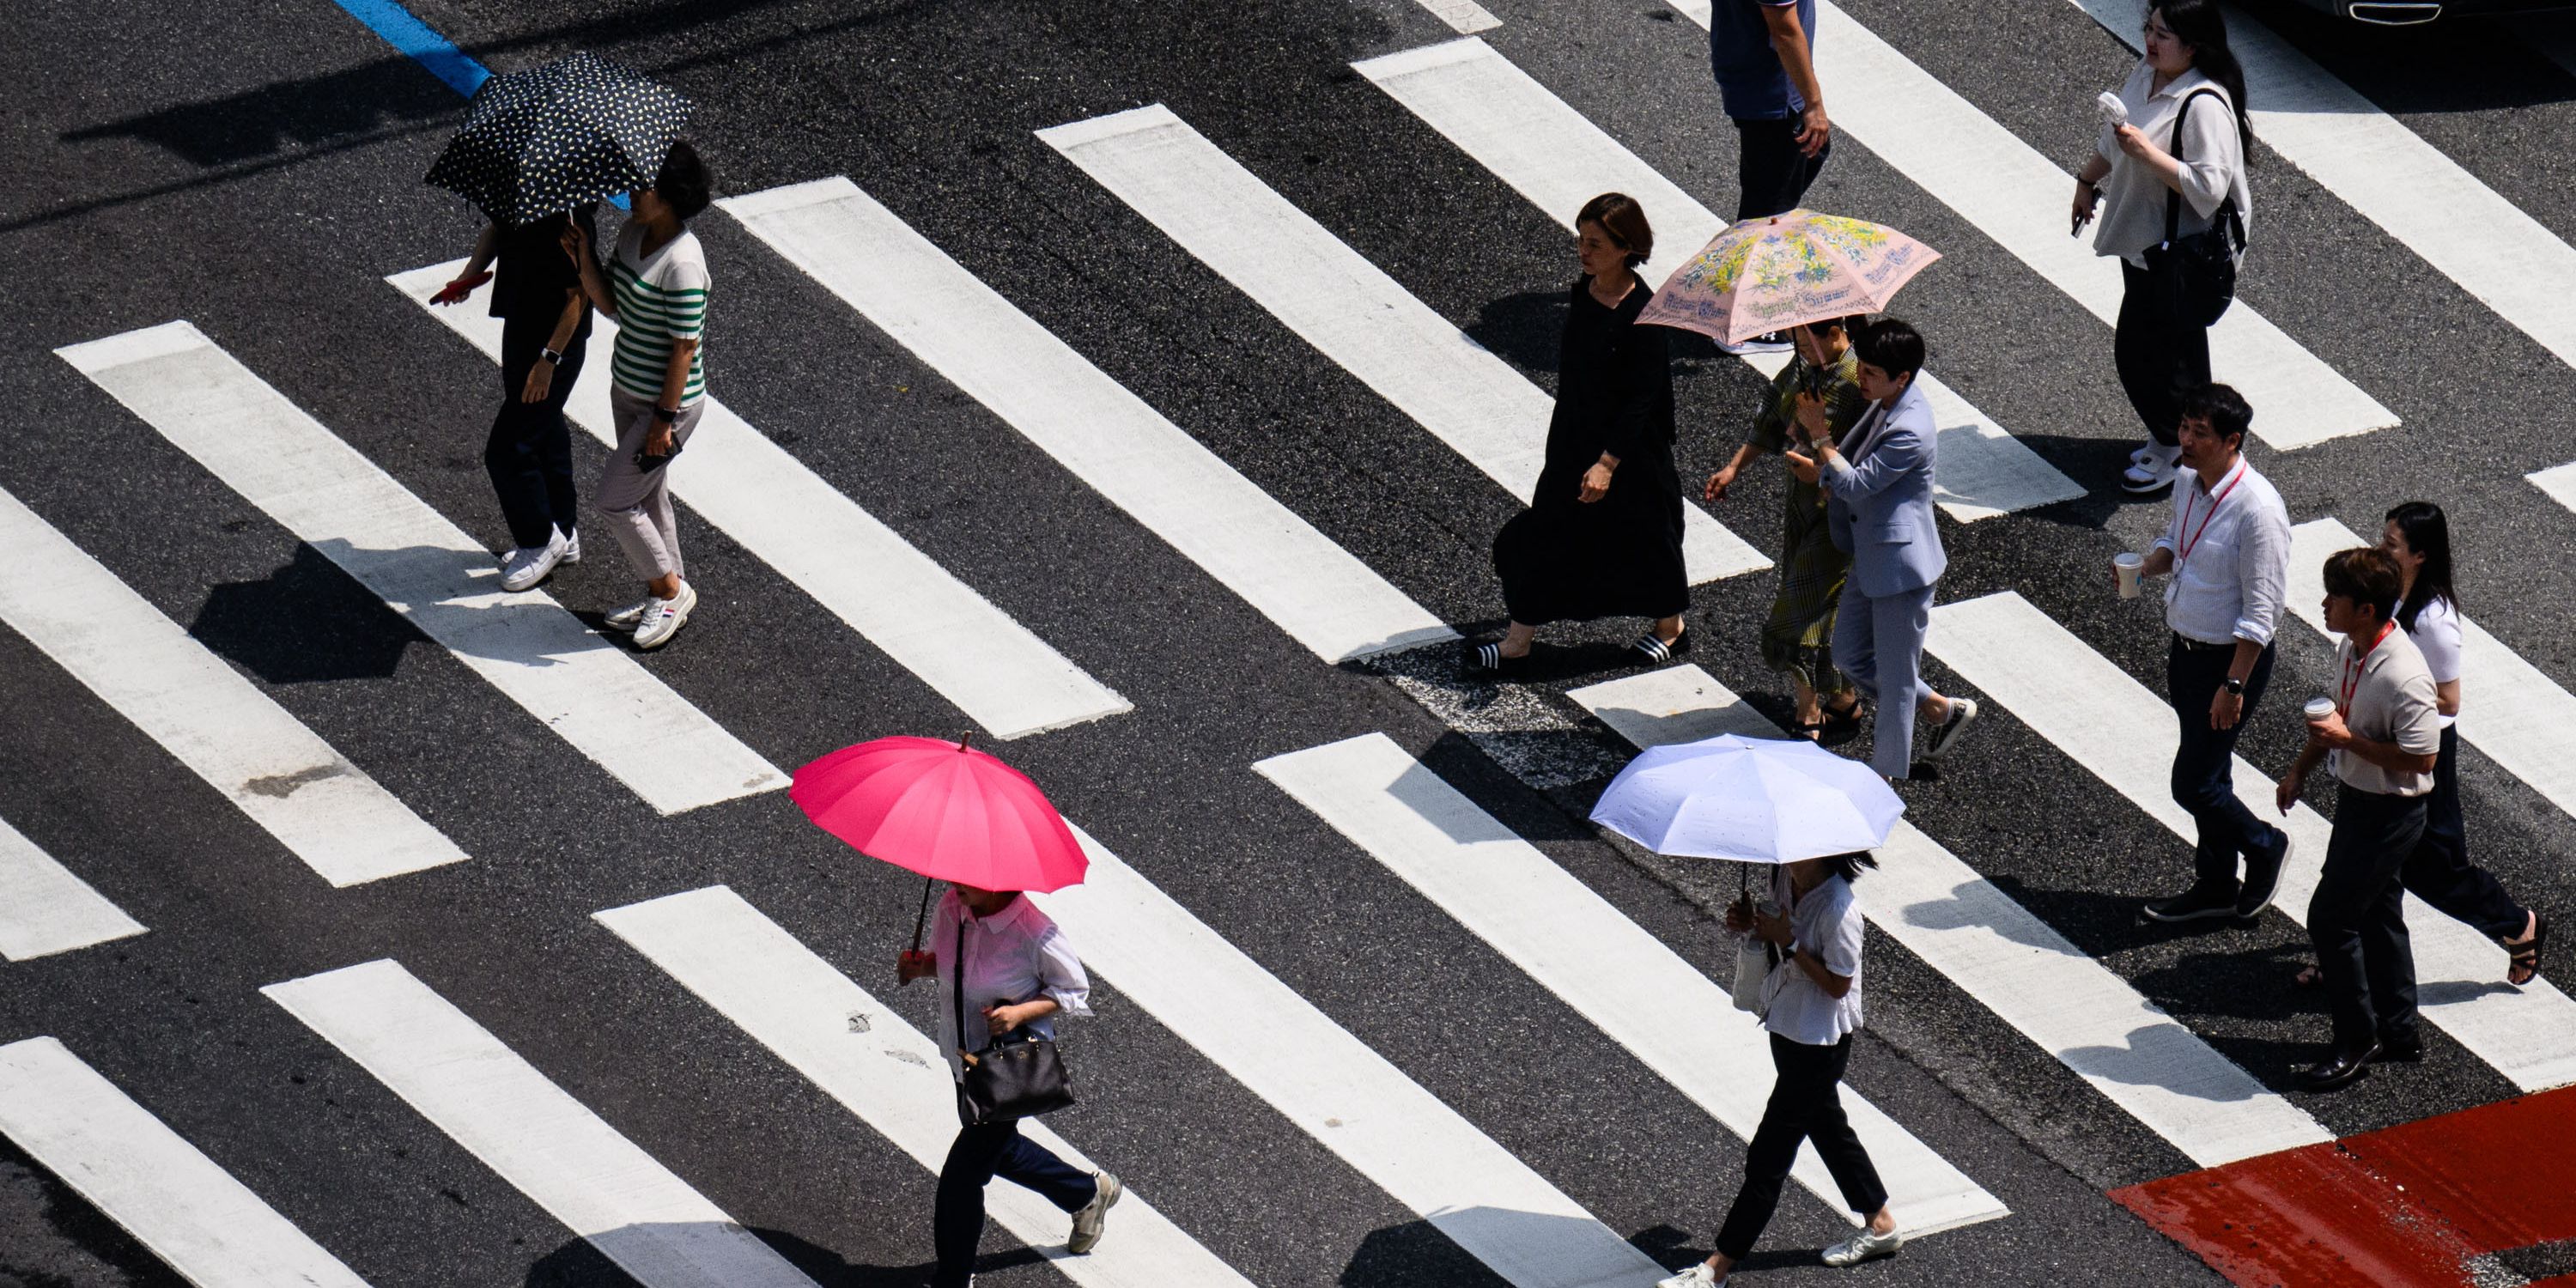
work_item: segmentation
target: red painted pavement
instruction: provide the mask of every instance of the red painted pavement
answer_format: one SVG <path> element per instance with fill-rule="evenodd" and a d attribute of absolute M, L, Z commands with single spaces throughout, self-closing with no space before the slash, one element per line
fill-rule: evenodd
<path fill-rule="evenodd" d="M 2112 1191 L 2111 1196 L 2238 1284 L 2268 1288 L 2459 1288 L 2470 1283 L 2470 1258 L 2576 1238 L 2576 1086 Z M 2576 1288 L 2576 1273 L 2540 1280 L 2534 1288 Z"/>

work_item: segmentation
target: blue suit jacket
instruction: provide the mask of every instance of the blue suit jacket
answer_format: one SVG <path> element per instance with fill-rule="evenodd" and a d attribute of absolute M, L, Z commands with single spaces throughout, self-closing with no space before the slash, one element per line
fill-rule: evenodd
<path fill-rule="evenodd" d="M 1837 548 L 1853 555 L 1852 583 L 1864 596 L 1883 597 L 1931 586 L 1946 568 L 1946 556 L 1935 524 L 1933 479 L 1938 426 L 1922 391 L 1919 373 L 1881 417 L 1864 416 L 1860 434 L 1848 440 L 1842 453 L 1849 470 L 1824 469 L 1819 480 L 1828 497 L 1829 532 Z"/>

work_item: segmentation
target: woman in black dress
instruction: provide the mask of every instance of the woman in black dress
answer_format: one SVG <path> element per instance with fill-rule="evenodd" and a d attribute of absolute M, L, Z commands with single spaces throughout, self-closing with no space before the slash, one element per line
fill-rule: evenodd
<path fill-rule="evenodd" d="M 1683 556 L 1683 499 L 1673 458 L 1674 414 L 1666 330 L 1634 323 L 1653 293 L 1633 272 L 1651 253 L 1652 233 L 1640 206 L 1627 196 L 1610 192 L 1588 202 L 1578 217 L 1578 250 L 1585 276 L 1573 286 L 1560 355 L 1559 386 L 1541 474 L 1530 507 L 1505 524 L 1494 542 L 1494 558 L 1511 621 L 1503 640 L 1471 646 L 1468 662 L 1477 670 L 1509 672 L 1525 664 L 1538 626 L 1555 621 L 1638 615 L 1655 621 L 1630 648 L 1640 662 L 1661 663 L 1690 648 L 1682 617 L 1689 600 Z"/>

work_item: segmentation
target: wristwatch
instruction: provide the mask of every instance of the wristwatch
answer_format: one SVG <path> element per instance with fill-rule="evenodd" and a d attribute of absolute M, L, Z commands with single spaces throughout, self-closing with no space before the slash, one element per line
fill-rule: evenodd
<path fill-rule="evenodd" d="M 2242 696 L 2245 685 L 2245 680 L 2230 676 L 2223 681 L 2223 688 L 2229 695 Z"/>
<path fill-rule="evenodd" d="M 653 410 L 654 417 L 657 422 L 668 424 L 676 423 L 677 409 L 662 407 L 657 405 Z"/>
<path fill-rule="evenodd" d="M 559 366 L 565 356 L 560 352 L 551 348 L 546 348 L 541 351 L 541 357 L 550 365 Z"/>

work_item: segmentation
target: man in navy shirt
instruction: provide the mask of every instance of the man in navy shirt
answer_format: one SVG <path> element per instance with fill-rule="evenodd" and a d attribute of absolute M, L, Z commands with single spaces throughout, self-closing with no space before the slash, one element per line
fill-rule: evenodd
<path fill-rule="evenodd" d="M 1738 221 L 1781 214 L 1798 206 L 1830 154 L 1830 126 L 1811 55 L 1816 0 L 1713 0 L 1710 18 L 1711 64 L 1726 112 L 1738 131 L 1740 144 Z M 1786 351 L 1786 336 L 1763 336 L 1741 346 L 1728 346 L 1731 352 Z"/>

